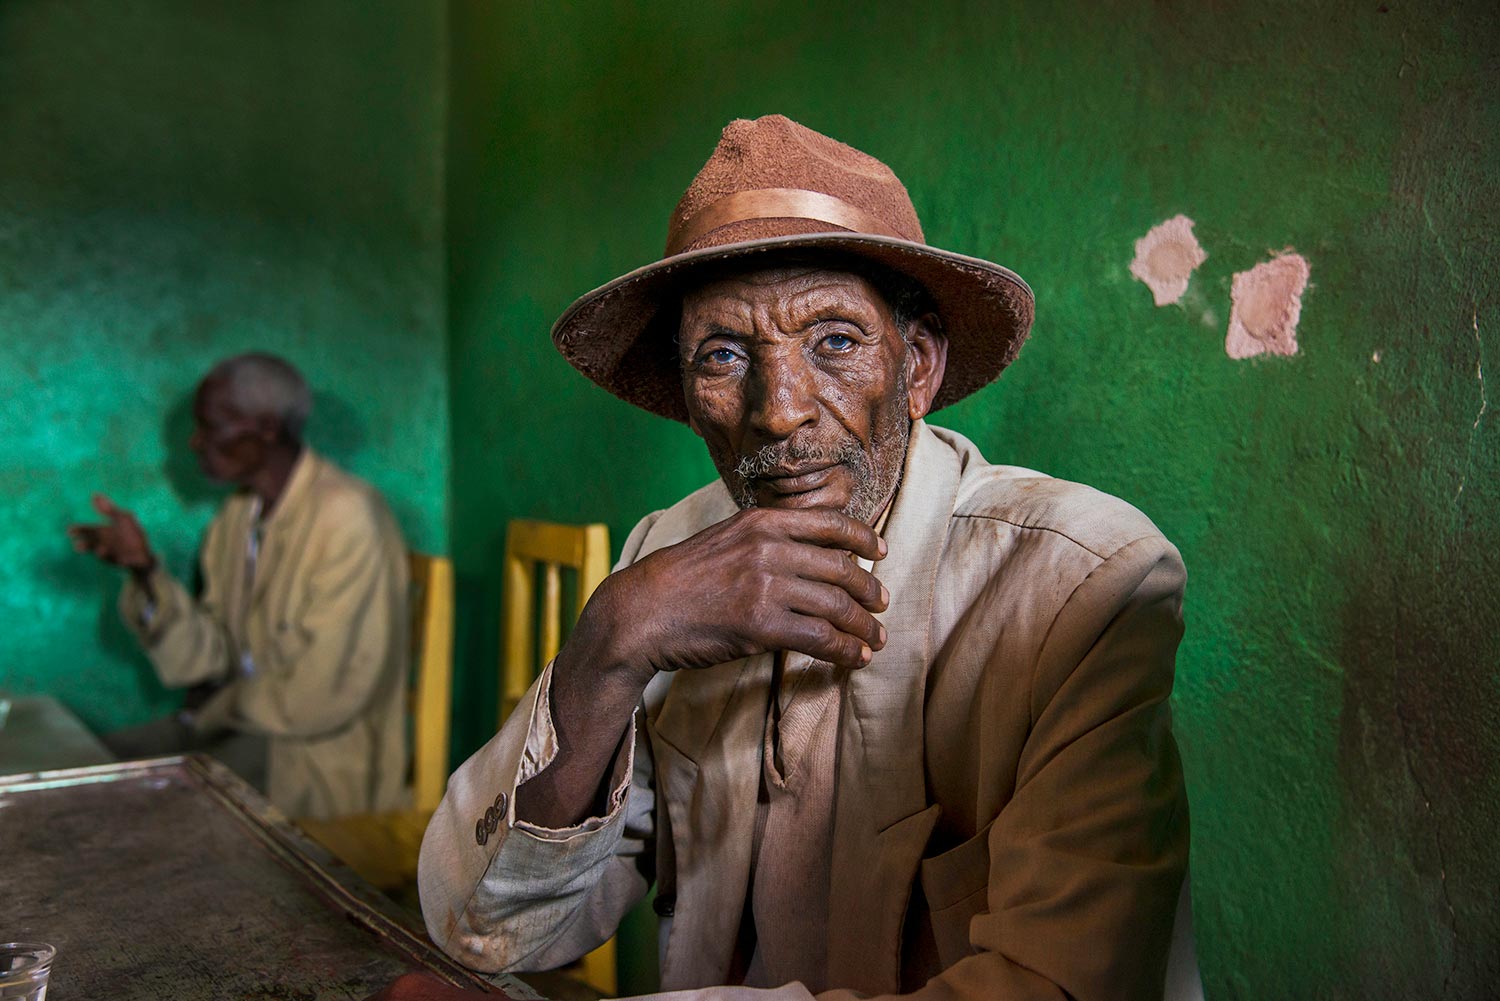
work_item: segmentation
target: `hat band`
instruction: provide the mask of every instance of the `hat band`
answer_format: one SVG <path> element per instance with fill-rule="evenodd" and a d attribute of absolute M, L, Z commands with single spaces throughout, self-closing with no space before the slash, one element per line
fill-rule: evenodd
<path fill-rule="evenodd" d="M 709 204 L 670 235 L 665 256 L 672 256 L 713 230 L 732 223 L 754 219 L 788 218 L 813 220 L 854 232 L 905 239 L 910 239 L 878 218 L 839 198 L 820 192 L 789 188 L 770 188 L 736 192 Z"/>

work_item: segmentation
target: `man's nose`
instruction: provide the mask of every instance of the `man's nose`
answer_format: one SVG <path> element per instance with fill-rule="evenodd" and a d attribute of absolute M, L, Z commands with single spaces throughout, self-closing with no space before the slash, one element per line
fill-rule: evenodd
<path fill-rule="evenodd" d="M 805 365 L 787 357 L 766 360 L 759 367 L 753 390 L 751 421 L 756 430 L 771 439 L 786 439 L 801 427 L 817 420 L 818 409 L 814 382 Z"/>

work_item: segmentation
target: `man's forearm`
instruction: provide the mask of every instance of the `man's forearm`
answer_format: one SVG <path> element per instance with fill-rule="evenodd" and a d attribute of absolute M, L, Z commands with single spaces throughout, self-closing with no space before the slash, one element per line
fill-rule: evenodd
<path fill-rule="evenodd" d="M 625 663 L 585 615 L 553 664 L 550 693 L 552 725 L 558 743 L 557 755 L 545 769 L 516 788 L 516 818 L 549 829 L 568 828 L 606 812 L 607 787 L 613 761 L 652 671 Z"/>

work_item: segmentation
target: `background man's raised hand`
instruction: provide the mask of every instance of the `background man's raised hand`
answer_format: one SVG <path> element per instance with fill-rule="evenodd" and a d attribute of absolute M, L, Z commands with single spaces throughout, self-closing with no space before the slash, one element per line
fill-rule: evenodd
<path fill-rule="evenodd" d="M 94 509 L 107 520 L 102 524 L 75 524 L 66 529 L 76 551 L 89 553 L 103 561 L 129 570 L 138 574 L 148 573 L 157 564 L 144 531 L 133 514 L 100 493 L 93 496 L 92 501 Z"/>

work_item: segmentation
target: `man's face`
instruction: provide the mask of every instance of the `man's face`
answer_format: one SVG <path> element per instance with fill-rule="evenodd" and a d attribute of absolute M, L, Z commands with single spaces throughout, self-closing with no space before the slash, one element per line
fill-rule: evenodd
<path fill-rule="evenodd" d="M 719 473 L 739 505 L 789 508 L 832 507 L 860 520 L 872 522 L 895 491 L 904 460 L 912 417 L 923 414 L 937 388 L 924 389 L 930 373 L 918 372 L 924 399 L 911 400 L 911 351 L 884 300 L 864 278 L 849 273 L 806 268 L 761 270 L 706 284 L 684 297 L 679 337 L 679 356 L 690 425 L 704 440 Z"/>
<path fill-rule="evenodd" d="M 205 475 L 216 481 L 243 484 L 264 464 L 268 445 L 263 421 L 243 415 L 232 405 L 227 384 L 221 380 L 210 379 L 201 383 L 195 395 L 193 409 L 194 429 L 189 442 Z"/>

